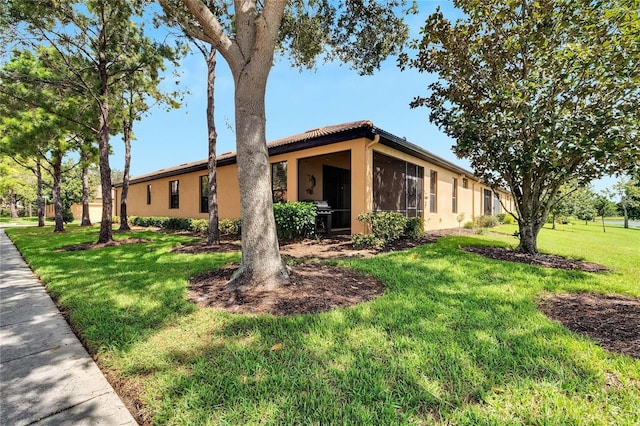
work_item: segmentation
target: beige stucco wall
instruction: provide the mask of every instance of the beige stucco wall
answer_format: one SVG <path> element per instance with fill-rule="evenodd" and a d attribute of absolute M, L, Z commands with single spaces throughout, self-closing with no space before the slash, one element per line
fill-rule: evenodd
<path fill-rule="evenodd" d="M 468 177 L 409 155 L 365 138 L 316 147 L 270 157 L 270 164 L 287 160 L 287 200 L 294 201 L 309 199 L 318 200 L 322 198 L 322 163 L 351 170 L 351 233 L 365 232 L 365 226 L 356 220 L 360 213 L 373 210 L 373 155 L 374 151 L 424 167 L 423 192 L 425 230 L 456 228 L 460 225 L 457 219 L 459 214 L 464 214 L 463 224 L 483 214 L 483 191 L 486 186 Z M 200 213 L 200 177 L 208 173 L 204 170 L 130 185 L 128 201 L 128 215 L 207 218 L 207 213 Z M 236 164 L 217 168 L 219 218 L 240 218 L 240 203 Z M 429 179 L 431 170 L 437 171 L 437 212 L 429 213 Z M 179 180 L 179 209 L 169 209 L 169 182 L 173 180 Z M 457 214 L 452 211 L 452 178 L 458 178 L 458 205 Z M 317 182 L 312 195 L 306 191 L 309 187 L 307 174 L 314 174 Z M 114 211 L 118 215 L 122 188 L 116 188 L 114 202 L 117 207 Z M 152 201 L 150 205 L 146 204 L 146 187 L 151 184 Z M 500 195 L 507 205 L 511 207 L 511 197 L 505 193 Z M 463 178 L 468 178 L 468 188 L 463 188 Z M 339 153 L 328 158 L 323 156 Z"/>

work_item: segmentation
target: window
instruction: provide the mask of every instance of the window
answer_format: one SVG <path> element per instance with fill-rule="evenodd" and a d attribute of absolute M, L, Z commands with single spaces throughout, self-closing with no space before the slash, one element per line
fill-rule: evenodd
<path fill-rule="evenodd" d="M 437 172 L 431 169 L 430 174 L 430 213 L 437 213 Z"/>
<path fill-rule="evenodd" d="M 462 181 L 462 185 L 463 189 L 468 189 L 468 180 L 467 178 L 463 178 Z"/>
<path fill-rule="evenodd" d="M 374 171 L 373 176 L 373 211 L 401 212 L 408 217 L 422 217 L 424 204 L 423 193 L 423 184 L 424 168 L 374 151 L 373 156 Z"/>
<path fill-rule="evenodd" d="M 200 213 L 209 213 L 209 202 L 208 204 L 209 196 L 209 182 L 208 175 L 200 176 Z"/>
<path fill-rule="evenodd" d="M 179 180 L 169 181 L 170 191 L 169 190 L 170 197 L 169 195 L 170 201 L 170 209 L 178 209 L 179 207 Z"/>
<path fill-rule="evenodd" d="M 286 160 L 281 162 L 273 163 L 271 165 L 271 170 L 272 192 L 273 202 L 287 202 L 287 164 Z"/>
<path fill-rule="evenodd" d="M 452 182 L 452 213 L 457 213 L 458 208 L 457 197 L 457 193 L 458 179 L 453 177 Z"/>
<path fill-rule="evenodd" d="M 492 207 L 492 191 L 489 189 L 484 189 L 484 196 L 483 211 L 484 215 L 491 215 L 493 214 Z"/>
<path fill-rule="evenodd" d="M 151 186 L 149 183 L 146 188 L 147 190 L 147 197 L 146 201 L 147 205 L 150 205 L 151 203 Z"/>

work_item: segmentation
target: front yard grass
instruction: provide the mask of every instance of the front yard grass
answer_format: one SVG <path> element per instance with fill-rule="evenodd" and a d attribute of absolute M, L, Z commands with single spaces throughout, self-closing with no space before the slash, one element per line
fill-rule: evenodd
<path fill-rule="evenodd" d="M 490 260 L 459 250 L 460 245 L 516 245 L 511 228 L 500 228 L 505 235 L 441 238 L 437 243 L 366 259 L 354 259 L 338 263 L 377 276 L 388 287 L 384 296 L 354 307 L 319 314 L 286 317 L 235 315 L 216 310 L 196 307 L 186 301 L 187 279 L 200 272 L 240 260 L 239 253 L 189 255 L 169 252 L 173 246 L 193 240 L 186 236 L 141 232 L 116 234 L 116 238 L 144 238 L 151 242 L 75 252 L 56 251 L 64 246 L 97 241 L 98 229 L 69 226 L 67 233 L 53 234 L 50 229 L 27 228 L 7 230 L 30 264 L 69 313 L 69 318 L 110 376 L 118 381 L 120 391 L 141 402 L 144 421 L 160 424 L 640 424 L 640 360 L 606 351 L 590 340 L 575 334 L 542 315 L 535 303 L 547 292 L 595 292 L 640 296 L 640 231 L 575 225 L 555 231 L 544 229 L 540 238 L 540 250 L 602 263 L 613 271 L 605 274 L 592 274 Z"/>

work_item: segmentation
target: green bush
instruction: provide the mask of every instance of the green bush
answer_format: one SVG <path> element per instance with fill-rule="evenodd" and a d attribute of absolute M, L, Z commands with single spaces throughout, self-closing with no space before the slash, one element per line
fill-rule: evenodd
<path fill-rule="evenodd" d="M 475 225 L 473 221 L 468 221 L 462 226 L 466 229 L 473 229 Z"/>
<path fill-rule="evenodd" d="M 65 223 L 69 223 L 73 222 L 74 218 L 73 214 L 70 208 L 68 207 L 64 208 L 63 209 L 62 214 L 63 222 Z"/>
<path fill-rule="evenodd" d="M 162 228 L 166 227 L 165 224 L 171 219 L 168 217 L 159 217 L 155 216 L 149 217 L 142 216 L 134 217 L 135 221 L 132 218 L 131 223 L 134 225 L 144 227 L 158 227 Z"/>
<path fill-rule="evenodd" d="M 278 238 L 287 239 L 303 238 L 313 236 L 315 231 L 315 220 L 317 212 L 316 208 L 313 203 L 301 202 L 291 202 L 289 203 L 277 203 L 273 206 Z"/>
<path fill-rule="evenodd" d="M 218 227 L 221 235 L 240 235 L 241 231 L 241 219 L 220 219 Z"/>
<path fill-rule="evenodd" d="M 403 237 L 411 239 L 416 239 L 420 237 L 424 234 L 424 219 L 420 217 L 405 218 L 405 224 L 403 233 Z"/>
<path fill-rule="evenodd" d="M 384 244 L 391 242 L 399 238 L 404 234 L 405 226 L 407 220 L 402 213 L 394 212 L 369 212 L 360 214 L 357 218 L 360 222 L 368 224 L 371 231 L 374 236 L 382 240 Z"/>
<path fill-rule="evenodd" d="M 120 222 L 120 216 L 112 216 L 112 224 L 115 225 L 119 224 Z"/>
<path fill-rule="evenodd" d="M 477 218 L 476 219 L 476 224 L 478 227 L 485 228 L 494 227 L 498 225 L 498 221 L 497 217 L 489 215 L 484 215 Z"/>
<path fill-rule="evenodd" d="M 498 222 L 502 224 L 512 224 L 515 222 L 515 218 L 509 213 L 500 213 L 496 215 Z"/>
<path fill-rule="evenodd" d="M 377 237 L 373 234 L 364 234 L 359 233 L 352 235 L 352 244 L 354 248 L 358 249 L 370 247 L 381 248 L 385 243 L 381 238 Z"/>
<path fill-rule="evenodd" d="M 208 220 L 204 219 L 192 219 L 191 222 L 191 231 L 204 234 L 208 233 L 209 227 L 209 225 Z"/>
<path fill-rule="evenodd" d="M 192 219 L 188 218 L 170 218 L 164 223 L 163 227 L 167 229 L 185 231 L 191 231 L 191 225 Z"/>

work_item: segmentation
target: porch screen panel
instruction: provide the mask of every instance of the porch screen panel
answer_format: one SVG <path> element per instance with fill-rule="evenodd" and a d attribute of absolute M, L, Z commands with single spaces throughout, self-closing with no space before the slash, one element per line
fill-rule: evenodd
<path fill-rule="evenodd" d="M 407 210 L 406 215 L 409 217 L 421 217 L 423 209 L 423 179 L 424 169 L 421 167 L 407 162 Z"/>
<path fill-rule="evenodd" d="M 373 156 L 374 171 L 373 182 L 373 211 L 399 212 L 409 217 L 422 216 L 423 212 L 424 176 L 424 168 L 374 151 Z"/>
<path fill-rule="evenodd" d="M 373 184 L 373 211 L 382 211 L 401 212 L 406 214 L 406 162 L 379 153 L 374 151 L 373 156 L 374 169 Z"/>
<path fill-rule="evenodd" d="M 272 192 L 273 202 L 287 202 L 287 162 L 283 160 L 282 162 L 272 163 L 271 166 Z"/>

